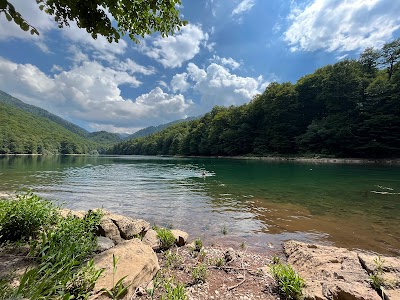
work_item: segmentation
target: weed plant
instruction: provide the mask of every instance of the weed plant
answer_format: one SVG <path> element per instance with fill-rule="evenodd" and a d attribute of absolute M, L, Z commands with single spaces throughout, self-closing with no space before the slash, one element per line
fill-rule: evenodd
<path fill-rule="evenodd" d="M 178 254 L 173 252 L 170 250 L 168 251 L 167 251 L 165 255 L 166 261 L 166 267 L 176 269 L 174 268 L 179 268 L 182 264 L 182 259 Z"/>
<path fill-rule="evenodd" d="M 167 280 L 164 285 L 165 294 L 161 295 L 161 300 L 186 300 L 187 298 L 185 291 L 185 287 L 182 283 L 178 283 L 176 284 L 171 280 Z"/>
<path fill-rule="evenodd" d="M 31 249 L 30 253 L 39 266 L 27 270 L 19 280 L 19 286 L 14 289 L 7 288 L 7 282 L 0 287 L 0 299 L 17 299 L 21 298 L 36 299 L 87 299 L 102 271 L 95 268 L 93 260 L 86 261 L 96 246 L 96 230 L 102 215 L 100 212 L 90 212 L 82 219 L 71 217 L 63 218 L 58 215 L 58 209 L 48 201 L 29 193 L 18 197 L 17 201 L 10 201 L 17 219 L 26 224 L 18 234 L 21 239 L 36 237 L 36 239 L 31 241 Z M 13 224 L 3 214 L 1 209 L 1 228 L 12 228 Z M 3 238 L 16 239 L 17 235 L 3 235 Z M 10 207 L 1 202 L 2 207 Z"/>
<path fill-rule="evenodd" d="M 207 266 L 204 264 L 199 264 L 199 265 L 192 269 L 192 275 L 193 283 L 195 284 L 199 283 L 203 283 L 206 281 L 207 273 Z"/>
<path fill-rule="evenodd" d="M 11 200 L 0 199 L 0 242 L 24 240 L 28 240 L 28 239 L 36 236 L 41 229 L 55 223 L 57 219 L 58 213 L 56 207 L 50 202 L 39 197 L 31 192 L 28 192 L 24 194 L 17 195 L 17 199 Z"/>
<path fill-rule="evenodd" d="M 195 244 L 195 246 L 194 250 L 198 252 L 201 252 L 199 251 L 203 248 L 203 244 L 200 238 L 197 238 L 195 241 L 194 246 Z"/>
<path fill-rule="evenodd" d="M 117 270 L 117 266 L 119 258 L 117 258 L 113 253 L 113 272 L 112 287 L 113 288 L 109 289 L 104 288 L 102 291 L 103 291 L 112 299 L 119 299 L 126 295 L 129 285 L 125 286 L 123 282 L 124 280 L 127 276 L 125 276 L 121 278 L 115 283 L 115 275 Z"/>
<path fill-rule="evenodd" d="M 223 258 L 216 258 L 214 263 L 217 268 L 221 268 L 225 263 L 225 259 Z"/>
<path fill-rule="evenodd" d="M 160 248 L 162 251 L 170 249 L 175 243 L 175 238 L 170 229 L 154 227 L 152 227 L 156 229 L 154 229 L 157 233 L 157 237 L 160 241 Z"/>
<path fill-rule="evenodd" d="M 270 271 L 278 285 L 280 293 L 288 299 L 301 299 L 302 293 L 302 289 L 305 285 L 304 281 L 293 269 L 290 265 L 282 264 L 283 263 L 278 263 L 270 266 Z"/>

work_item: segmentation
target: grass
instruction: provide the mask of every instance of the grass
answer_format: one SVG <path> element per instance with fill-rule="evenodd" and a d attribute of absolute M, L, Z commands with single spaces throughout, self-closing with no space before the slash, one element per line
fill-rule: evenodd
<path fill-rule="evenodd" d="M 200 252 L 203 247 L 203 243 L 201 239 L 199 238 L 197 238 L 194 243 L 194 251 Z"/>
<path fill-rule="evenodd" d="M 181 283 L 173 283 L 173 281 L 171 280 L 167 280 L 164 285 L 164 289 L 165 291 L 163 295 L 162 294 L 160 300 L 186 300 L 187 298 L 185 291 L 185 286 Z"/>
<path fill-rule="evenodd" d="M 175 244 L 175 240 L 176 240 L 170 229 L 164 228 L 160 228 L 156 226 L 153 226 L 153 228 L 157 233 L 157 237 L 160 241 L 160 248 L 162 251 L 170 249 Z"/>
<path fill-rule="evenodd" d="M 39 299 L 87 299 L 102 271 L 95 268 L 93 261 L 88 259 L 96 245 L 96 230 L 102 215 L 99 211 L 90 212 L 82 219 L 72 217 L 62 218 L 57 207 L 50 202 L 30 193 L 20 196 L 15 200 L 6 200 L 10 203 L 1 202 L 0 227 L 2 231 L 2 239 L 8 241 L 18 239 L 30 242 L 30 254 L 33 260 L 37 263 L 37 267 L 29 269 L 19 279 L 19 287 L 13 288 L 6 282 L 0 283 L 0 299 L 20 298 Z M 7 234 L 16 224 L 10 218 L 4 215 L 4 211 L 10 212 L 16 217 L 22 228 L 17 234 Z"/>
<path fill-rule="evenodd" d="M 180 267 L 182 264 L 182 259 L 178 254 L 173 252 L 170 250 L 168 251 L 167 251 L 165 255 L 166 261 L 166 267 L 175 269 Z"/>
<path fill-rule="evenodd" d="M 276 282 L 279 288 L 279 292 L 287 299 L 301 299 L 302 293 L 302 289 L 305 284 L 304 280 L 296 273 L 290 265 L 279 263 L 270 265 L 270 271 Z"/>
<path fill-rule="evenodd" d="M 192 271 L 192 275 L 193 283 L 195 284 L 199 283 L 203 283 L 206 281 L 207 273 L 207 265 L 203 264 L 199 264 L 198 266 L 194 267 Z"/>
<path fill-rule="evenodd" d="M 55 223 L 58 215 L 56 207 L 51 202 L 44 200 L 30 192 L 18 195 L 16 200 L 10 200 L 0 199 L 0 242 L 11 241 L 25 241 L 35 237 L 41 229 Z"/>
<path fill-rule="evenodd" d="M 227 235 L 228 231 L 226 225 L 224 225 L 222 229 L 222 233 L 223 235 Z"/>

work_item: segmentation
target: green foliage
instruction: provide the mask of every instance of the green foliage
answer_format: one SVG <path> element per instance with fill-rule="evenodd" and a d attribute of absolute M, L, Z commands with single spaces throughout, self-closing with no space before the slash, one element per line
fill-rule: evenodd
<path fill-rule="evenodd" d="M 182 257 L 181 257 L 176 253 L 170 250 L 168 251 L 167 251 L 165 255 L 166 261 L 166 267 L 175 268 L 179 268 L 182 264 Z"/>
<path fill-rule="evenodd" d="M 186 300 L 187 298 L 185 291 L 185 286 L 181 283 L 179 283 L 175 284 L 170 281 L 167 281 L 164 286 L 165 293 L 161 297 L 162 300 Z"/>
<path fill-rule="evenodd" d="M 395 158 L 400 156 L 400 38 L 378 50 L 369 48 L 362 53 L 359 60 L 346 60 L 318 69 L 314 73 L 300 78 L 296 84 L 288 83 L 271 83 L 262 94 L 255 96 L 250 103 L 237 107 L 215 107 L 201 118 L 172 126 L 146 137 L 137 138 L 117 144 L 109 150 L 109 154 L 163 155 L 229 156 L 244 155 L 266 156 L 271 155 L 312 155 L 316 154 L 330 157 Z"/>
<path fill-rule="evenodd" d="M 26 240 L 36 236 L 41 229 L 54 223 L 57 218 L 57 209 L 52 203 L 37 196 L 30 192 L 18 195 L 16 200 L 0 200 L 0 242 L 9 241 Z"/>
<path fill-rule="evenodd" d="M 161 0 L 145 1 L 147 2 L 132 0 L 110 1 L 106 0 L 86 1 L 39 0 L 37 0 L 40 9 L 48 14 L 53 16 L 59 27 L 69 26 L 69 21 L 76 21 L 78 27 L 83 28 L 96 40 L 98 35 L 105 36 L 109 42 L 113 41 L 118 42 L 120 38 L 126 34 L 134 41 L 138 41 L 137 36 L 143 37 L 148 34 L 159 32 L 163 37 L 173 33 L 188 22 L 180 20 L 177 8 L 181 3 L 181 0 L 159 1 Z M 31 30 L 31 34 L 39 34 L 37 30 L 28 24 L 9 2 L 8 0 L 0 0 L 0 13 L 4 12 L 8 21 L 13 21 L 20 26 L 21 29 L 25 31 Z M 115 28 L 112 20 L 116 21 L 117 25 Z"/>
<path fill-rule="evenodd" d="M 64 218 L 59 218 L 56 224 L 43 230 L 39 235 L 37 240 L 32 241 L 31 249 L 31 253 L 37 260 L 38 266 L 27 270 L 21 278 L 19 286 L 12 293 L 12 298 L 47 299 L 53 298 L 72 299 L 87 299 L 95 283 L 102 271 L 95 269 L 93 259 L 84 265 L 83 263 L 92 252 L 96 245 L 96 237 L 95 232 L 102 215 L 98 210 L 94 212 L 90 212 L 82 219 L 75 218 L 71 216 Z"/>
<path fill-rule="evenodd" d="M 225 264 L 225 259 L 223 258 L 216 258 L 214 263 L 216 267 L 220 268 L 221 267 Z"/>
<path fill-rule="evenodd" d="M 207 273 L 207 265 L 201 263 L 198 266 L 194 267 L 192 271 L 192 275 L 193 283 L 197 284 L 199 283 L 203 283 L 206 281 Z"/>
<path fill-rule="evenodd" d="M 124 280 L 127 276 L 125 276 L 121 278 L 115 283 L 115 276 L 117 269 L 118 259 L 113 253 L 113 276 L 112 283 L 113 287 L 111 289 L 107 289 L 105 288 L 101 290 L 106 293 L 110 298 L 115 299 L 119 299 L 126 295 L 129 285 L 125 286 L 123 282 Z"/>
<path fill-rule="evenodd" d="M 385 285 L 385 282 L 382 276 L 383 272 L 384 274 L 383 269 L 384 259 L 382 259 L 379 255 L 378 257 L 374 259 L 375 269 L 373 273 L 369 275 L 369 277 L 371 281 L 371 285 L 374 289 L 378 290 L 382 290 Z"/>
<path fill-rule="evenodd" d="M 203 243 L 201 239 L 199 238 L 197 238 L 194 243 L 195 246 L 194 250 L 198 252 L 200 252 L 203 247 Z"/>
<path fill-rule="evenodd" d="M 167 250 L 171 248 L 175 243 L 175 238 L 170 229 L 154 227 L 157 229 L 153 229 L 157 231 L 157 237 L 160 241 L 160 246 L 161 250 Z"/>
<path fill-rule="evenodd" d="M 277 283 L 279 288 L 279 292 L 288 299 L 300 299 L 302 293 L 302 289 L 305 285 L 304 281 L 293 269 L 290 265 L 280 263 L 270 265 L 270 271 L 272 275 Z"/>
<path fill-rule="evenodd" d="M 226 225 L 224 225 L 221 231 L 223 235 L 227 235 L 228 231 Z"/>

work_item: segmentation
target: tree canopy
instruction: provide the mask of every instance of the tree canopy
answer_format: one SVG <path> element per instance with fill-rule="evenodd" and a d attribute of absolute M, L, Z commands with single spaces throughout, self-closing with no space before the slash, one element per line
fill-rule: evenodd
<path fill-rule="evenodd" d="M 182 0 L 73 0 L 36 0 L 39 9 L 54 17 L 59 27 L 69 26 L 69 22 L 76 21 L 78 28 L 84 28 L 95 40 L 99 34 L 106 37 L 109 42 L 117 41 L 123 36 L 127 34 L 131 40 L 138 42 L 138 36 L 144 37 L 147 34 L 158 32 L 164 37 L 172 34 L 188 23 L 180 18 L 178 8 Z M 8 21 L 14 21 L 23 31 L 29 31 L 32 35 L 40 33 L 33 24 L 29 24 L 8 0 L 0 0 L 0 16 L 4 14 Z"/>
<path fill-rule="evenodd" d="M 346 60 L 322 67 L 314 72 L 301 78 L 295 83 L 271 83 L 261 95 L 256 95 L 250 103 L 237 107 L 216 107 L 200 119 L 172 126 L 162 131 L 147 137 L 134 139 L 117 144 L 108 152 L 114 154 L 179 155 L 223 156 L 248 155 L 318 155 L 338 157 L 350 157 L 379 158 L 400 157 L 400 53 L 400 38 L 383 46 L 381 50 L 366 49 L 357 60 Z"/>

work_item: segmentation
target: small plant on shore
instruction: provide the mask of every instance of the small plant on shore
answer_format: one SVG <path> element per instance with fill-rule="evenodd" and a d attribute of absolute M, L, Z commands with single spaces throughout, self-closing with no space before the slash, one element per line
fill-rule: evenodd
<path fill-rule="evenodd" d="M 279 264 L 280 262 L 280 258 L 277 256 L 273 256 L 272 259 L 272 263 L 275 264 Z"/>
<path fill-rule="evenodd" d="M 156 228 L 155 230 L 157 233 L 157 237 L 160 241 L 160 249 L 163 250 L 167 250 L 171 248 L 175 243 L 175 238 L 170 229 L 162 228 Z"/>
<path fill-rule="evenodd" d="M 194 251 L 201 252 L 199 251 L 203 248 L 203 244 L 200 238 L 197 238 L 194 243 Z"/>
<path fill-rule="evenodd" d="M 222 229 L 222 233 L 223 235 L 227 235 L 228 231 L 226 225 L 224 225 Z"/>
<path fill-rule="evenodd" d="M 245 242 L 241 242 L 240 247 L 242 250 L 245 250 L 246 246 Z"/>
<path fill-rule="evenodd" d="M 0 199 L 0 242 L 11 241 L 26 240 L 36 236 L 40 229 L 55 223 L 57 221 L 58 213 L 56 207 L 49 201 L 43 199 L 31 192 L 26 192 L 28 193 L 18 195 L 16 200 L 10 200 Z"/>
<path fill-rule="evenodd" d="M 168 251 L 167 251 L 165 255 L 166 261 L 166 267 L 177 268 L 179 268 L 182 264 L 182 259 L 178 254 L 173 252 L 170 250 Z"/>
<path fill-rule="evenodd" d="M 383 299 L 384 297 L 384 286 L 387 284 L 382 276 L 384 272 L 383 269 L 383 264 L 386 261 L 379 256 L 378 257 L 374 259 L 375 269 L 372 274 L 368 275 L 371 281 L 371 286 L 376 290 L 381 292 L 381 295 Z"/>
<path fill-rule="evenodd" d="M 197 284 L 199 283 L 203 283 L 206 281 L 207 273 L 207 266 L 204 264 L 200 264 L 194 268 L 193 267 L 192 274 L 193 283 Z"/>
<path fill-rule="evenodd" d="M 123 284 L 124 279 L 128 276 L 125 276 L 121 278 L 115 283 L 115 276 L 117 269 L 118 259 L 113 253 L 113 267 L 112 286 L 114 286 L 110 289 L 105 288 L 101 290 L 106 293 L 110 298 L 115 299 L 119 299 L 123 297 L 127 292 L 127 289 L 130 287 Z"/>
<path fill-rule="evenodd" d="M 167 280 L 164 285 L 165 294 L 161 295 L 161 300 L 186 300 L 187 298 L 185 291 L 185 286 L 181 283 L 179 283 L 175 284 L 172 279 L 171 280 Z"/>
<path fill-rule="evenodd" d="M 216 258 L 214 263 L 217 268 L 221 268 L 225 263 L 225 259 L 223 258 Z"/>
<path fill-rule="evenodd" d="M 302 289 L 305 284 L 304 280 L 296 273 L 290 265 L 282 264 L 283 263 L 278 263 L 270 266 L 270 271 L 276 282 L 279 288 L 279 292 L 288 299 L 301 299 L 302 293 Z"/>

